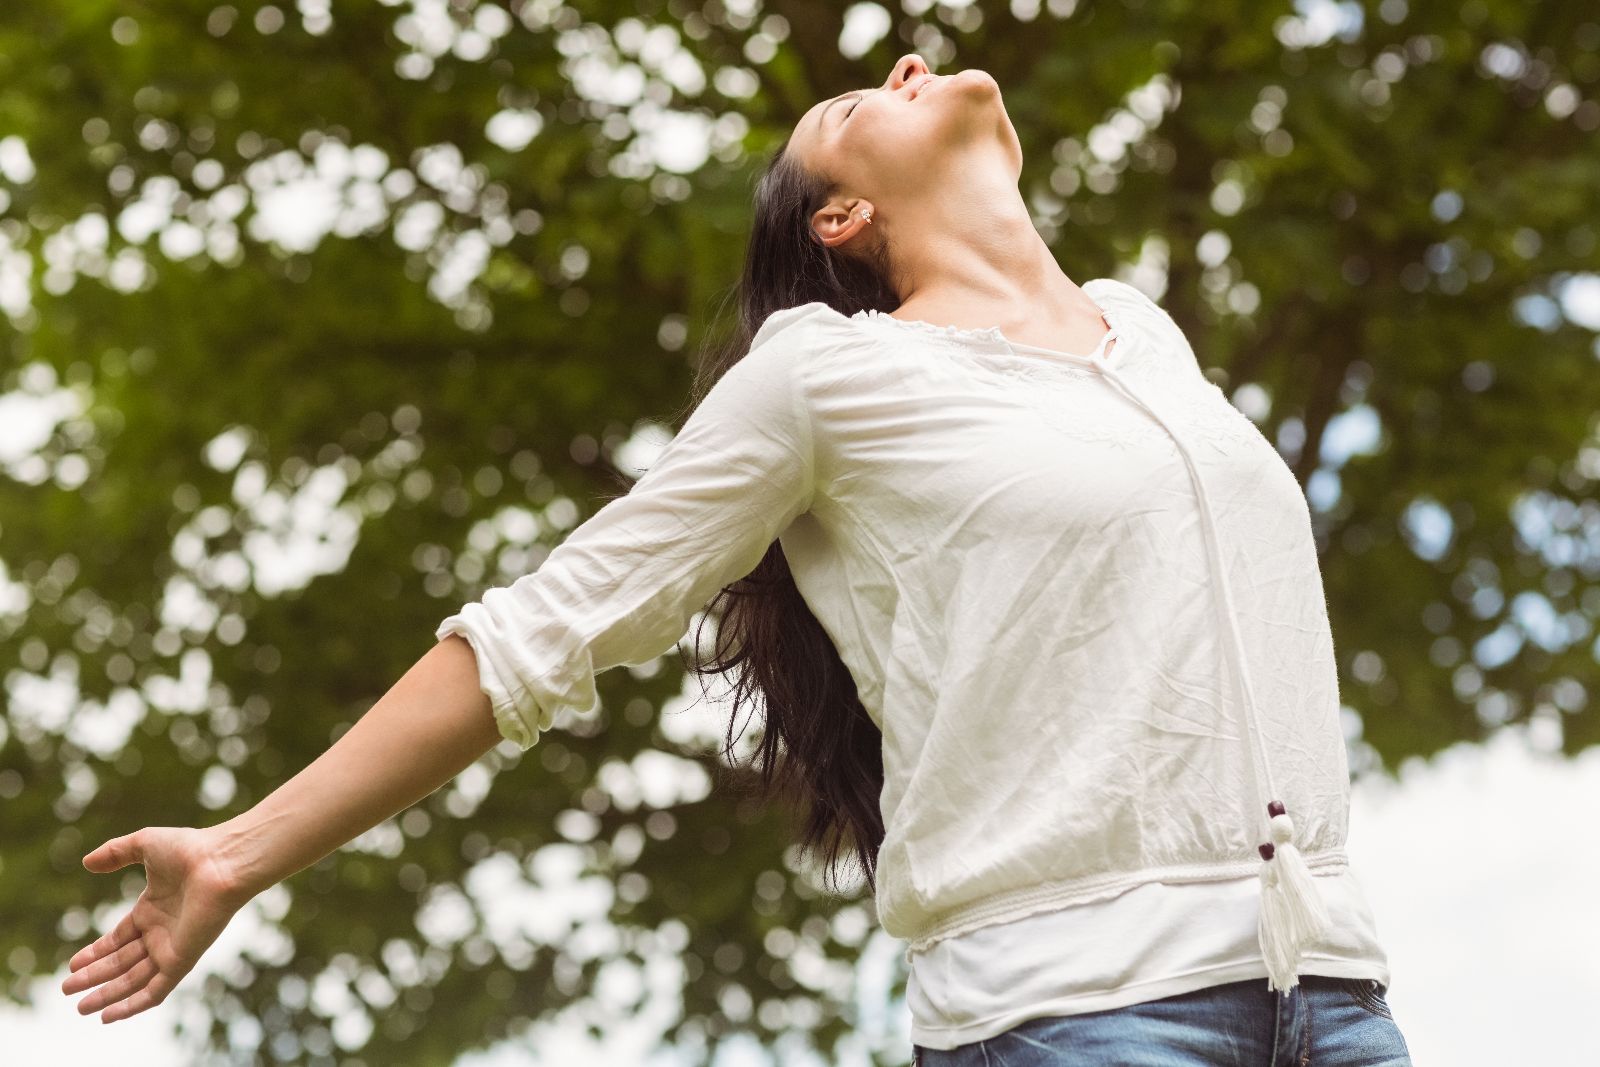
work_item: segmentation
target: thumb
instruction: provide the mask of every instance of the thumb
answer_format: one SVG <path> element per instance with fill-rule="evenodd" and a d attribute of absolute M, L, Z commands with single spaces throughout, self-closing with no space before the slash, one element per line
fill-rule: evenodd
<path fill-rule="evenodd" d="M 89 871 L 97 873 L 109 873 L 134 863 L 143 861 L 143 850 L 140 838 L 140 832 L 136 832 L 109 840 L 82 858 L 83 864 Z"/>

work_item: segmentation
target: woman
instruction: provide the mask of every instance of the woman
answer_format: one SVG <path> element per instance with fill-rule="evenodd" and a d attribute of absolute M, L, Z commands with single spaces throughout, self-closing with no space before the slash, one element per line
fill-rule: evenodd
<path fill-rule="evenodd" d="M 120 1019 L 161 1002 L 245 900 L 439 787 L 504 736 L 525 750 L 566 717 L 597 714 L 596 672 L 668 652 L 709 599 L 726 599 L 708 672 L 735 668 L 735 701 L 763 703 L 762 772 L 810 800 L 803 841 L 834 861 L 847 841 L 872 887 L 884 930 L 906 941 L 915 1056 L 927 1064 L 1410 1064 L 1385 1002 L 1389 966 L 1344 852 L 1349 786 L 1331 638 L 1305 497 L 1274 449 L 1201 373 L 1187 339 L 1160 307 L 1132 285 L 1105 277 L 1074 285 L 1034 230 L 1018 190 L 1021 150 L 992 78 L 976 69 L 936 78 L 915 54 L 902 57 L 881 85 L 821 102 L 805 114 L 762 178 L 741 293 L 741 330 L 725 353 L 704 365 L 704 398 L 643 478 L 574 531 L 538 569 L 442 621 L 437 644 L 326 754 L 251 810 L 207 831 L 152 827 L 106 843 L 84 859 L 91 871 L 144 863 L 150 887 L 121 925 L 74 956 L 64 992 L 99 986 L 78 1008 Z"/>

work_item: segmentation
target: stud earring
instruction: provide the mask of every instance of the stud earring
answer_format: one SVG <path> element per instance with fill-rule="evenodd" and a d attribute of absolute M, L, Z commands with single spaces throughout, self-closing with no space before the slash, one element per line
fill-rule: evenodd
<path fill-rule="evenodd" d="M 861 215 L 862 219 L 870 224 L 872 212 L 870 208 L 863 208 L 861 211 Z"/>

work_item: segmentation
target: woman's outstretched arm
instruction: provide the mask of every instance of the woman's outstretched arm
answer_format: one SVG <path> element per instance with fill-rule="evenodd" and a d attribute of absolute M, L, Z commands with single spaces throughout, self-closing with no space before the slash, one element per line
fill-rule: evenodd
<path fill-rule="evenodd" d="M 96 988 L 77 1005 L 81 1015 L 104 1009 L 103 1022 L 124 1018 L 162 1002 L 247 901 L 447 783 L 504 737 L 525 750 L 564 715 L 588 715 L 600 708 L 594 675 L 614 665 L 645 663 L 671 649 L 716 590 L 750 572 L 793 519 L 809 507 L 816 486 L 811 417 L 797 364 L 807 353 L 859 345 L 847 319 L 819 301 L 773 313 L 753 337 L 751 350 L 722 376 L 630 492 L 610 502 L 565 538 L 535 570 L 485 594 L 439 624 L 435 644 L 343 737 L 293 778 L 243 814 L 209 828 L 149 827 L 107 842 L 84 858 L 87 869 L 104 874 L 140 862 L 148 879 L 146 890 L 117 927 L 73 956 L 63 993 Z"/>
<path fill-rule="evenodd" d="M 322 755 L 246 812 L 216 826 L 218 860 L 236 882 L 236 892 L 246 900 L 312 864 L 365 831 L 441 788 L 502 739 L 486 696 L 480 689 L 474 653 L 463 638 L 449 638 L 434 645 L 397 681 L 385 695 Z"/>
<path fill-rule="evenodd" d="M 73 956 L 61 990 L 68 995 L 93 988 L 76 1006 L 81 1015 L 103 1010 L 103 1023 L 125 1018 L 161 1003 L 215 941 L 235 913 L 260 892 L 312 864 L 371 827 L 439 789 L 502 739 L 486 695 L 481 691 L 473 650 L 458 636 L 437 642 L 332 746 L 290 780 L 241 815 L 208 828 L 148 827 L 107 842 L 84 857 L 85 868 L 105 874 L 137 862 L 145 868 L 147 887 L 118 926 Z"/>

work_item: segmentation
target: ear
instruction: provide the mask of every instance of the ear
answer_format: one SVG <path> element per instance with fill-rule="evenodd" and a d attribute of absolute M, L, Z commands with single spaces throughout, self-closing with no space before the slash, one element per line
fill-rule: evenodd
<path fill-rule="evenodd" d="M 836 204 L 830 204 L 818 210 L 812 217 L 812 226 L 824 245 L 834 247 L 847 241 L 871 222 L 872 204 L 862 199 L 849 208 Z"/>

